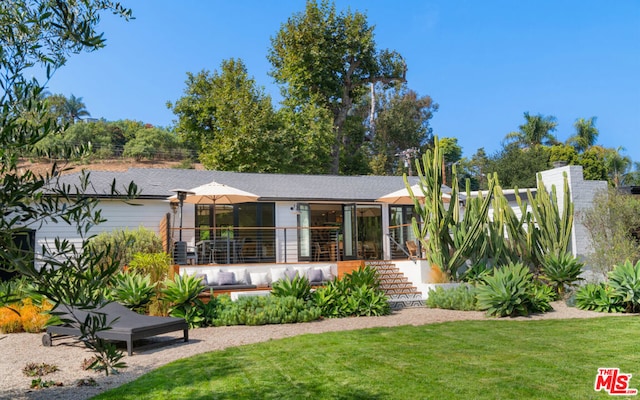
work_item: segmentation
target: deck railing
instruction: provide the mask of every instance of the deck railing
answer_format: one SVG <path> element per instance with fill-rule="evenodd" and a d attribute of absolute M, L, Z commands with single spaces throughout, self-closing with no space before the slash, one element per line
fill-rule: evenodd
<path fill-rule="evenodd" d="M 392 259 L 407 259 L 408 255 L 405 242 L 413 238 L 410 225 L 391 226 L 388 238 L 368 239 L 356 240 L 354 255 L 345 255 L 342 236 L 340 227 L 333 226 L 327 227 L 233 227 L 229 226 L 192 228 L 182 228 L 182 242 L 178 242 L 180 228 L 171 228 L 169 242 L 174 244 L 172 249 L 175 262 L 179 264 L 209 264 L 266 263 L 303 261 L 330 262 L 346 259 L 380 260 L 384 259 L 383 248 L 383 240 L 390 241 L 390 254 Z"/>

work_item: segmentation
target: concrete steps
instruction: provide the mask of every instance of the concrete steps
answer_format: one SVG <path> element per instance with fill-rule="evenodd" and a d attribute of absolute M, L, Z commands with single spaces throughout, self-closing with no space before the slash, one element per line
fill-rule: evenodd
<path fill-rule="evenodd" d="M 381 288 L 388 296 L 390 305 L 392 309 L 401 309 L 407 307 L 424 307 L 424 302 L 422 299 L 422 294 L 404 275 L 391 261 L 373 261 L 366 263 L 376 270 L 380 283 Z"/>

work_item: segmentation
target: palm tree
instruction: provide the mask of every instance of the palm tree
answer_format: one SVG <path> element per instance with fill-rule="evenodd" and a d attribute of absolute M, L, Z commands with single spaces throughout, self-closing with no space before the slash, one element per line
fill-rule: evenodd
<path fill-rule="evenodd" d="M 598 129 L 595 126 L 596 117 L 591 117 L 590 119 L 578 118 L 574 124 L 576 130 L 576 134 L 568 139 L 567 143 L 575 148 L 578 153 L 582 153 L 587 149 L 595 144 L 599 133 Z"/>
<path fill-rule="evenodd" d="M 65 118 L 69 120 L 69 122 L 73 124 L 76 120 L 80 120 L 84 116 L 90 116 L 90 113 L 86 109 L 86 105 L 82 101 L 82 97 L 75 97 L 72 93 L 71 96 L 65 101 L 64 106 L 64 112 Z"/>
<path fill-rule="evenodd" d="M 556 143 L 556 138 L 550 133 L 556 130 L 557 125 L 556 118 L 552 116 L 544 116 L 540 114 L 532 116 L 527 112 L 525 112 L 524 116 L 526 123 L 519 126 L 519 131 L 510 133 L 504 138 L 508 141 L 510 140 L 525 148 L 527 148 L 543 144 L 548 145 Z"/>
<path fill-rule="evenodd" d="M 627 156 L 623 156 L 621 153 L 625 150 L 623 146 L 616 149 L 607 149 L 605 155 L 605 163 L 607 167 L 609 178 L 615 188 L 617 188 L 626 183 L 632 163 L 632 160 Z"/>

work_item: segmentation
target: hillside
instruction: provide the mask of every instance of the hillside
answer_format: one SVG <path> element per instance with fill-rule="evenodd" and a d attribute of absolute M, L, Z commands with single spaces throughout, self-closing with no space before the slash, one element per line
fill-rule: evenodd
<path fill-rule="evenodd" d="M 84 169 L 89 170 L 112 171 L 124 171 L 130 168 L 175 168 L 183 164 L 178 161 L 136 161 L 132 159 L 113 159 L 111 160 L 100 160 L 85 164 L 80 164 L 76 162 L 70 162 L 67 166 L 62 162 L 58 162 L 58 166 L 63 166 L 69 168 L 62 173 L 64 174 L 78 172 Z M 32 162 L 28 160 L 22 160 L 19 164 L 20 172 L 30 170 L 36 174 L 43 174 L 51 171 L 53 164 L 52 162 Z M 192 164 L 193 169 L 202 170 L 205 168 L 200 164 Z"/>

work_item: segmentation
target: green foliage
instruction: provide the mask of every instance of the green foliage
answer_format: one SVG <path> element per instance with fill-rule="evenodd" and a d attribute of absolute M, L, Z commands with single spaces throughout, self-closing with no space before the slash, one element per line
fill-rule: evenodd
<path fill-rule="evenodd" d="M 64 129 L 49 112 L 48 106 L 44 101 L 44 86 L 32 77 L 31 68 L 38 64 L 47 81 L 56 69 L 64 65 L 69 55 L 98 49 L 104 46 L 105 38 L 95 30 L 102 12 L 111 12 L 128 20 L 132 12 L 109 0 L 38 2 L 27 0 L 16 0 L 9 2 L 0 2 L 0 27 L 3 33 L 3 42 L 0 54 L 0 121 L 0 195 L 1 213 L 0 224 L 0 266 L 27 277 L 36 293 L 47 298 L 54 304 L 63 303 L 91 308 L 101 303 L 103 290 L 118 267 L 101 261 L 106 252 L 86 252 L 81 248 L 87 244 L 88 233 L 95 225 L 104 221 L 97 207 L 98 200 L 83 195 L 90 186 L 89 173 L 82 173 L 76 185 L 62 185 L 58 179 L 65 167 L 54 163 L 49 173 L 37 174 L 19 169 L 18 161 L 22 155 L 40 154 L 37 145 L 50 135 Z M 44 221 L 66 225 L 76 230 L 83 240 L 79 244 L 56 238 L 49 238 L 48 245 L 40 247 L 35 264 L 31 255 L 17 247 L 12 237 L 27 228 L 37 229 Z M 99 342 L 96 333 L 107 324 L 103 320 L 77 321 L 83 333 L 83 342 L 99 356 L 99 361 L 115 368 L 124 367 L 122 363 L 110 361 L 115 359 Z M 67 149 L 61 153 L 63 160 L 73 159 L 84 148 Z M 134 184 L 129 184 L 123 197 L 128 200 L 138 193 Z M 111 194 L 119 195 L 114 181 Z"/>
<path fill-rule="evenodd" d="M 357 269 L 343 275 L 343 280 L 347 281 L 352 287 L 359 287 L 364 286 L 375 289 L 380 289 L 380 282 L 378 277 L 377 272 L 374 268 L 369 265 L 365 265 L 364 267 L 360 267 Z"/>
<path fill-rule="evenodd" d="M 290 154 L 297 140 L 295 136 L 285 135 L 271 103 L 271 100 L 249 75 L 245 65 L 242 60 L 229 59 L 222 62 L 220 72 L 216 71 L 211 75 L 207 70 L 197 74 L 187 73 L 185 96 L 169 106 L 179 118 L 176 130 L 187 140 L 197 144 L 201 162 L 209 169 L 245 172 L 281 172 L 285 165 L 291 165 Z"/>
<path fill-rule="evenodd" d="M 372 153 L 370 157 L 369 166 L 373 174 L 380 175 L 399 175 L 407 171 L 406 165 L 396 155 L 399 149 L 421 148 L 424 143 L 431 142 L 432 138 L 429 122 L 439 107 L 429 96 L 420 97 L 416 92 L 409 90 L 404 86 L 391 88 L 388 93 L 376 90 L 377 94 L 375 128 L 375 133 L 369 147 Z M 369 100 L 365 106 L 371 106 Z"/>
<path fill-rule="evenodd" d="M 557 192 L 555 185 L 551 189 L 551 194 L 545 187 L 540 176 L 538 180 L 536 195 L 533 197 L 529 191 L 529 202 L 535 225 L 537 232 L 537 241 L 541 254 L 549 254 L 560 255 L 568 252 L 570 243 L 573 223 L 574 206 L 570 198 L 570 192 L 568 180 L 565 172 L 564 179 L 564 189 L 562 198 L 563 202 L 562 205 L 559 204 Z"/>
<path fill-rule="evenodd" d="M 564 144 L 557 144 L 550 147 L 549 152 L 549 162 L 553 164 L 555 162 L 565 162 L 569 165 L 573 165 L 577 164 L 579 159 L 577 151 L 572 146 Z"/>
<path fill-rule="evenodd" d="M 583 167 L 584 180 L 608 180 L 608 171 L 607 166 L 605 163 L 605 152 L 603 148 L 599 146 L 594 146 L 589 148 L 579 155 L 578 163 Z"/>
<path fill-rule="evenodd" d="M 549 147 L 537 145 L 524 150 L 515 144 L 510 144 L 489 158 L 486 171 L 487 176 L 495 174 L 499 176 L 503 188 L 506 189 L 518 187 L 529 188 L 536 186 L 536 174 L 549 168 Z"/>
<path fill-rule="evenodd" d="M 108 342 L 98 338 L 95 343 L 90 346 L 96 354 L 94 357 L 93 361 L 88 368 L 100 372 L 105 372 L 106 375 L 113 374 L 117 374 L 119 370 L 126 367 L 125 363 L 121 361 L 124 355 L 121 351 L 119 351 L 114 343 Z"/>
<path fill-rule="evenodd" d="M 426 306 L 432 308 L 450 309 L 454 310 L 469 311 L 477 310 L 476 302 L 475 287 L 470 285 L 463 285 L 465 284 L 450 288 L 436 287 L 436 289 L 429 292 L 426 302 Z"/>
<path fill-rule="evenodd" d="M 492 273 L 492 267 L 488 265 L 486 261 L 481 260 L 476 262 L 466 269 L 460 277 L 460 281 L 475 285 L 478 284 L 484 283 L 484 279 Z"/>
<path fill-rule="evenodd" d="M 286 278 L 273 282 L 271 294 L 278 297 L 292 297 L 306 301 L 311 298 L 311 286 L 307 277 L 297 275 L 292 279 Z"/>
<path fill-rule="evenodd" d="M 554 144 L 556 140 L 555 139 L 551 132 L 555 131 L 557 127 L 556 117 L 550 116 L 543 116 L 542 114 L 532 115 L 528 112 L 524 112 L 524 117 L 526 122 L 522 125 L 519 126 L 519 131 L 508 134 L 506 138 L 519 146 L 527 149 L 545 144 Z"/>
<path fill-rule="evenodd" d="M 626 312 L 640 312 L 640 260 L 634 266 L 628 259 L 624 264 L 616 265 L 613 270 L 608 273 L 609 280 L 608 284 L 612 291 L 612 300 L 624 307 Z"/>
<path fill-rule="evenodd" d="M 131 157 L 139 161 L 143 159 L 153 160 L 158 158 L 171 159 L 182 158 L 184 154 L 178 150 L 179 142 L 177 135 L 164 129 L 152 127 L 144 127 L 135 132 L 135 137 L 126 143 L 123 154 L 126 157 Z"/>
<path fill-rule="evenodd" d="M 556 293 L 552 287 L 543 283 L 539 281 L 534 281 L 530 288 L 529 297 L 529 301 L 531 305 L 531 312 L 539 313 L 543 313 L 552 310 L 550 303 L 556 299 Z"/>
<path fill-rule="evenodd" d="M 117 262 L 121 268 L 129 264 L 137 253 L 162 253 L 162 244 L 159 236 L 154 232 L 143 227 L 139 227 L 136 231 L 127 229 L 101 233 L 94 237 L 90 241 L 90 249 L 96 253 L 104 252 L 103 263 Z"/>
<path fill-rule="evenodd" d="M 215 326 L 232 325 L 257 325 L 308 322 L 320 318 L 321 314 L 320 309 L 315 306 L 311 303 L 292 296 L 243 296 L 232 302 L 227 302 L 218 312 L 218 316 L 214 321 Z"/>
<path fill-rule="evenodd" d="M 553 292 L 534 286 L 533 277 L 527 266 L 517 263 L 494 269 L 493 274 L 485 278 L 485 284 L 477 287 L 477 301 L 478 309 L 487 311 L 487 315 L 500 317 L 526 315 L 537 312 L 543 312 L 548 310 L 548 303 L 551 299 L 548 295 Z"/>
<path fill-rule="evenodd" d="M 542 274 L 541 279 L 548 281 L 558 297 L 563 298 L 566 292 L 566 289 L 577 286 L 577 282 L 581 281 L 580 275 L 582 271 L 583 264 L 570 253 L 562 253 L 558 255 L 549 252 L 542 260 Z"/>
<path fill-rule="evenodd" d="M 576 151 L 580 153 L 591 147 L 596 143 L 599 131 L 595 126 L 596 117 L 592 117 L 588 119 L 578 118 L 574 124 L 577 133 L 566 141 L 574 147 Z"/>
<path fill-rule="evenodd" d="M 169 314 L 175 317 L 184 318 L 191 327 L 197 327 L 202 326 L 205 321 L 205 317 L 203 313 L 202 301 L 197 298 L 205 288 L 201 278 L 190 275 L 180 275 L 176 274 L 173 280 L 167 280 L 161 292 L 163 296 L 163 300 L 171 305 L 169 310 Z"/>
<path fill-rule="evenodd" d="M 640 260 L 640 244 L 634 235 L 635 230 L 640 226 L 640 200 L 634 196 L 621 193 L 612 189 L 607 192 L 600 193 L 594 199 L 592 208 L 583 212 L 582 221 L 588 232 L 591 240 L 593 252 L 588 255 L 588 263 L 592 269 L 602 273 L 604 278 L 614 265 L 622 264 L 629 260 L 634 263 Z"/>
<path fill-rule="evenodd" d="M 137 253 L 133 254 L 133 257 L 129 263 L 129 269 L 134 272 L 139 272 L 143 274 L 148 274 L 150 277 L 151 283 L 154 284 L 165 280 L 168 276 L 172 261 L 172 259 L 170 255 L 164 252 L 157 252 L 155 253 Z"/>
<path fill-rule="evenodd" d="M 390 313 L 390 306 L 387 298 L 383 291 L 379 289 L 379 282 L 376 275 L 375 270 L 368 266 L 366 266 L 345 275 L 340 279 L 336 278 L 323 287 L 317 289 L 312 295 L 312 301 L 321 311 L 322 316 L 329 317 L 366 316 L 373 316 L 386 315 Z"/>
<path fill-rule="evenodd" d="M 150 275 L 144 275 L 134 272 L 121 272 L 113 277 L 110 293 L 110 298 L 137 312 L 144 313 L 146 306 L 156 294 L 156 284 L 152 283 Z"/>
<path fill-rule="evenodd" d="M 22 371 L 24 375 L 32 377 L 35 376 L 42 376 L 59 371 L 59 368 L 55 364 L 39 363 L 41 364 L 31 362 L 26 364 Z"/>
<path fill-rule="evenodd" d="M 575 299 L 576 307 L 585 310 L 610 313 L 613 312 L 623 312 L 625 307 L 614 300 L 613 289 L 604 283 L 588 283 L 576 290 Z"/>
<path fill-rule="evenodd" d="M 472 199 L 468 197 L 465 217 L 461 219 L 460 214 L 460 200 L 458 190 L 457 176 L 455 166 L 453 170 L 452 190 L 449 201 L 450 207 L 445 207 L 443 199 L 442 188 L 444 183 L 442 167 L 444 160 L 439 140 L 435 137 L 433 150 L 428 150 L 423 154 L 422 163 L 416 161 L 416 167 L 420 181 L 420 188 L 424 195 L 424 201 L 420 202 L 412 191 L 405 175 L 405 183 L 409 190 L 421 222 L 416 217 L 412 221 L 412 229 L 426 250 L 426 257 L 430 262 L 438 267 L 450 278 L 455 280 L 459 269 L 464 263 L 468 254 L 473 252 L 474 248 L 479 245 L 488 216 L 488 210 L 496 180 L 489 178 L 489 196 Z"/>
<path fill-rule="evenodd" d="M 397 52 L 386 50 L 376 50 L 373 32 L 373 27 L 369 26 L 365 15 L 350 10 L 340 13 L 336 11 L 334 4 L 324 1 L 320 4 L 315 1 L 308 1 L 304 13 L 297 14 L 288 19 L 272 39 L 268 59 L 273 67 L 270 73 L 277 83 L 287 86 L 282 90 L 286 101 L 289 105 L 313 104 L 326 109 L 333 117 L 333 133 L 331 173 L 336 174 L 340 172 L 340 159 L 350 136 L 345 131 L 348 113 L 352 110 L 352 105 L 365 94 L 371 83 L 382 82 L 389 84 L 404 81 L 406 67 L 402 58 Z"/>

